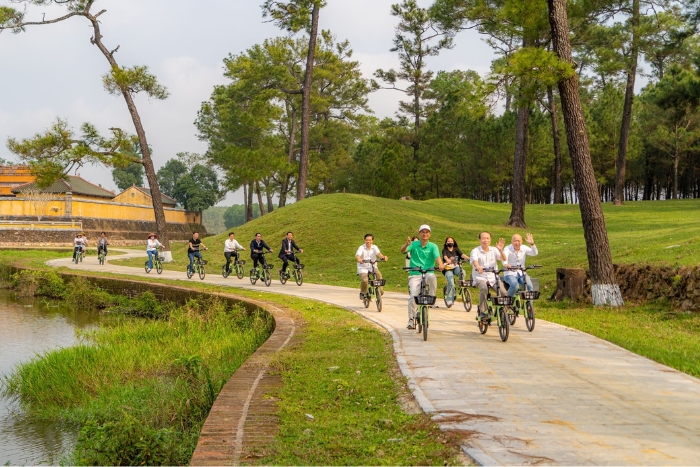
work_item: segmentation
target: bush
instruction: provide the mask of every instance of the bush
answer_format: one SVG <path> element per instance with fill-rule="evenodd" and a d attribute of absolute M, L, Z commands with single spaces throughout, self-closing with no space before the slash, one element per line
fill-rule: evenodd
<path fill-rule="evenodd" d="M 23 270 L 16 273 L 11 276 L 11 284 L 21 297 L 40 296 L 45 296 L 53 298 L 65 298 L 66 294 L 66 286 L 61 276 L 52 270 Z"/>
<path fill-rule="evenodd" d="M 72 307 L 76 309 L 91 310 L 96 310 L 105 308 L 111 304 L 114 300 L 110 294 L 96 286 L 92 285 L 85 279 L 81 277 L 76 277 L 72 279 L 65 295 L 66 302 Z"/>
<path fill-rule="evenodd" d="M 167 319 L 170 315 L 170 310 L 171 306 L 164 305 L 161 300 L 150 291 L 146 291 L 138 297 L 130 299 L 122 296 L 118 297 L 116 305 L 110 307 L 107 311 L 111 313 L 115 313 L 140 317 L 158 319 Z"/>

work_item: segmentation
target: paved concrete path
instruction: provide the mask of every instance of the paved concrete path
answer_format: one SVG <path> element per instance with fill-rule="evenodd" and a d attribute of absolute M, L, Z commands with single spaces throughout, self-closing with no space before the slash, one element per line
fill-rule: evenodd
<path fill-rule="evenodd" d="M 460 307 L 432 309 L 428 340 L 405 328 L 407 320 L 407 296 L 389 292 L 385 293 L 383 311 L 379 314 L 373 304 L 366 310 L 359 301 L 357 289 L 309 284 L 299 287 L 292 283 L 281 285 L 276 279 L 269 288 L 259 282 L 253 287 L 248 279 L 224 278 L 219 274 L 220 264 L 215 260 L 204 282 L 309 298 L 337 305 L 356 312 L 386 328 L 394 339 L 397 359 L 420 406 L 446 429 L 459 430 L 465 435 L 468 453 L 481 464 L 647 465 L 700 465 L 700 380 L 639 356 L 592 336 L 552 323 L 537 321 L 534 333 L 528 333 L 521 318 L 512 326 L 509 341 L 502 343 L 494 326 L 485 335 L 479 335 L 473 312 L 467 313 Z M 144 270 L 114 265 L 99 266 L 95 257 L 89 257 L 78 266 L 67 260 L 53 260 L 50 264 L 82 269 L 145 276 Z M 161 278 L 187 281 L 184 272 L 164 271 Z M 196 276 L 189 281 L 200 281 Z"/>

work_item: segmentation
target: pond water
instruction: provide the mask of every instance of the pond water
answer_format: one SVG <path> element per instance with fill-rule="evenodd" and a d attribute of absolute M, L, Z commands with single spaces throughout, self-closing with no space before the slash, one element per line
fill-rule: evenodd
<path fill-rule="evenodd" d="M 75 330 L 96 328 L 101 320 L 99 313 L 76 312 L 68 309 L 61 303 L 41 298 L 18 298 L 12 291 L 0 290 L 0 376 L 9 374 L 16 364 L 29 360 L 36 355 L 45 351 L 75 345 L 78 341 Z M 55 424 L 28 421 L 22 414 L 17 404 L 0 395 L 0 465 L 21 465 L 58 464 L 66 453 L 70 452 L 75 441 L 76 433 Z"/>

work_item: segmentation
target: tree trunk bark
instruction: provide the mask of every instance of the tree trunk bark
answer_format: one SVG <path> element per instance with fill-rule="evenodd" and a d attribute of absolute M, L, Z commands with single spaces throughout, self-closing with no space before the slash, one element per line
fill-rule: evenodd
<path fill-rule="evenodd" d="M 562 186 L 561 173 L 562 169 L 561 164 L 561 152 L 560 141 L 557 118 L 556 115 L 556 103 L 554 99 L 552 86 L 547 87 L 548 102 L 550 114 L 552 132 L 553 142 L 553 149 L 555 158 L 554 163 L 554 191 L 553 204 L 563 204 L 562 196 L 563 192 Z"/>
<path fill-rule="evenodd" d="M 291 120 L 288 125 L 289 136 L 288 143 L 289 141 L 288 154 L 288 161 L 291 166 L 295 161 L 295 152 L 294 152 L 297 127 L 296 110 L 297 109 L 287 103 L 287 112 Z M 286 204 L 286 200 L 289 189 L 291 174 L 283 174 L 280 189 L 280 197 L 278 207 L 284 207 Z"/>
<path fill-rule="evenodd" d="M 627 78 L 618 152 L 616 163 L 616 169 L 614 199 L 613 198 L 614 205 L 619 206 L 624 204 L 624 190 L 626 170 L 626 158 L 628 146 L 634 96 L 634 90 L 639 52 L 638 41 L 640 17 L 640 0 L 633 0 L 632 25 L 632 39 L 630 53 L 630 64 L 627 74 Z"/>
<path fill-rule="evenodd" d="M 312 11 L 312 16 L 309 43 L 302 95 L 301 137 L 301 148 L 300 157 L 299 176 L 297 184 L 297 200 L 301 200 L 306 197 L 309 163 L 310 141 L 309 142 L 310 132 L 311 105 L 310 100 L 315 51 L 317 39 L 320 3 L 315 1 Z"/>
<path fill-rule="evenodd" d="M 253 184 L 249 182 L 247 185 L 247 189 L 246 218 L 246 222 L 253 221 Z"/>
<path fill-rule="evenodd" d="M 679 152 L 677 146 L 674 153 L 673 166 L 673 183 L 672 194 L 671 199 L 678 199 L 678 170 L 680 157 Z"/>
<path fill-rule="evenodd" d="M 620 306 L 624 304 L 619 287 L 616 281 L 604 218 L 596 187 L 596 181 L 591 159 L 583 111 L 581 105 L 578 86 L 578 76 L 574 73 L 570 78 L 562 79 L 559 83 L 559 88 L 570 156 L 574 175 L 574 180 L 580 207 L 592 284 L 592 300 L 595 305 L 603 305 Z M 553 50 L 561 60 L 573 65 L 570 42 L 566 0 L 548 0 L 549 18 L 552 34 Z"/>
<path fill-rule="evenodd" d="M 130 90 L 125 87 L 120 90 L 124 98 L 138 137 L 142 160 L 152 199 L 157 233 L 161 242 L 166 250 L 164 254 L 167 263 L 172 261 L 172 254 L 170 250 L 169 240 L 167 227 L 161 195 L 154 166 L 150 154 L 150 150 L 142 123 Z M 111 52 L 104 46 L 97 16 L 92 14 L 86 9 L 85 16 L 91 21 L 93 29 L 93 36 L 90 41 L 96 45 L 103 54 L 109 63 L 112 69 L 118 69 L 119 67 Z"/>
<path fill-rule="evenodd" d="M 265 215 L 266 214 L 265 205 L 264 205 L 261 191 L 259 181 L 256 181 L 255 184 L 256 194 L 258 201 L 260 211 L 260 215 L 261 217 Z"/>
<path fill-rule="evenodd" d="M 522 102 L 518 109 L 516 128 L 516 140 L 513 173 L 513 182 L 511 194 L 512 210 L 508 221 L 505 225 L 520 228 L 526 228 L 525 217 L 525 205 L 526 199 L 525 187 L 527 144 L 529 117 L 529 104 L 523 105 Z"/>

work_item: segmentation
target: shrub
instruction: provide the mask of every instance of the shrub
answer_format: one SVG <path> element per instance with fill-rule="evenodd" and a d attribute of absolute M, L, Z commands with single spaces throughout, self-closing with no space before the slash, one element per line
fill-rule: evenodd
<path fill-rule="evenodd" d="M 170 314 L 169 310 L 172 306 L 164 303 L 150 291 L 146 291 L 139 296 L 131 299 L 121 296 L 118 297 L 114 306 L 110 307 L 107 311 L 111 313 L 115 313 L 140 317 L 158 319 L 167 319 Z"/>
<path fill-rule="evenodd" d="M 91 310 L 96 310 L 106 308 L 114 301 L 111 295 L 98 287 L 91 284 L 85 279 L 81 277 L 76 277 L 72 279 L 65 295 L 66 302 L 72 307 L 76 309 Z"/>
<path fill-rule="evenodd" d="M 23 270 L 16 273 L 11 276 L 11 283 L 21 297 L 38 296 L 46 296 L 54 298 L 64 298 L 66 294 L 66 286 L 61 276 L 52 270 Z"/>

